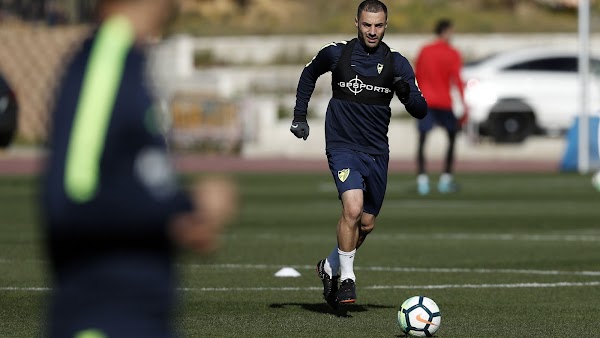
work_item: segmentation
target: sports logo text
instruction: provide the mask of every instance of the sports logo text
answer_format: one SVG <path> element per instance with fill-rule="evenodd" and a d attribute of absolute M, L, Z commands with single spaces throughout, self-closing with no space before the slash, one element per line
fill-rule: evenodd
<path fill-rule="evenodd" d="M 356 76 L 355 78 L 347 82 L 338 82 L 339 87 L 344 88 L 348 88 L 355 96 L 364 90 L 371 91 L 388 94 L 393 91 L 389 88 L 382 87 L 366 84 L 360 79 Z"/>

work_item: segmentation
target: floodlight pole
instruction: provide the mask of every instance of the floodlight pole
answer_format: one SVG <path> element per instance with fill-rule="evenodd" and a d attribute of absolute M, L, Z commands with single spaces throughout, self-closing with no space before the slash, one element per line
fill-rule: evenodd
<path fill-rule="evenodd" d="M 589 138 L 589 112 L 590 108 L 589 101 L 589 77 L 590 59 L 589 54 L 590 26 L 590 0 L 579 0 L 578 11 L 579 43 L 579 58 L 578 67 L 580 82 L 579 122 L 578 127 L 578 171 L 582 174 L 588 173 L 590 169 Z"/>

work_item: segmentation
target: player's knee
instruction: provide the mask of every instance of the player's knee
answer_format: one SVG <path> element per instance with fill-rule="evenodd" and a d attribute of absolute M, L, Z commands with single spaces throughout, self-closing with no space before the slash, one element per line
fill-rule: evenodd
<path fill-rule="evenodd" d="M 375 222 L 370 222 L 365 224 L 366 223 L 361 224 L 360 230 L 361 234 L 365 235 L 365 236 L 372 232 L 373 231 L 375 226 Z"/>
<path fill-rule="evenodd" d="M 344 208 L 343 212 L 343 216 L 346 220 L 354 222 L 358 222 L 360 219 L 362 215 L 362 206 L 354 205 L 345 205 Z"/>

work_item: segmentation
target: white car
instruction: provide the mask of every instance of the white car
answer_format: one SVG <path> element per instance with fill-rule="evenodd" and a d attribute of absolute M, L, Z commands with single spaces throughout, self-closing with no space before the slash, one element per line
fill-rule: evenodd
<path fill-rule="evenodd" d="M 466 84 L 465 93 L 465 100 L 469 108 L 469 116 L 471 127 L 481 135 L 488 135 L 497 142 L 521 142 L 533 134 L 557 135 L 567 130 L 579 112 L 579 96 L 578 54 L 574 51 L 544 48 L 532 48 L 495 54 L 480 60 L 466 64 L 461 73 Z M 590 107 L 592 112 L 600 111 L 600 58 L 592 57 L 590 67 Z"/>

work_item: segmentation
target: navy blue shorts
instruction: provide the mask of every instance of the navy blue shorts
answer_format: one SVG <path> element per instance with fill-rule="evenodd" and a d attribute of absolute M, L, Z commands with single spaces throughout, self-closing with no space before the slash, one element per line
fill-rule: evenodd
<path fill-rule="evenodd" d="M 457 119 L 452 110 L 432 109 L 430 108 L 427 115 L 422 119 L 417 121 L 418 125 L 418 130 L 422 133 L 427 132 L 434 128 L 435 125 L 438 125 L 442 127 L 451 132 L 458 130 L 458 123 Z"/>
<path fill-rule="evenodd" d="M 348 149 L 329 149 L 327 152 L 328 163 L 338 190 L 338 196 L 341 200 L 341 196 L 345 191 L 355 189 L 362 189 L 364 194 L 364 201 L 363 210 L 368 213 L 374 215 L 378 215 L 382 206 L 386 190 L 389 158 L 389 154 L 379 155 L 372 155 Z"/>

